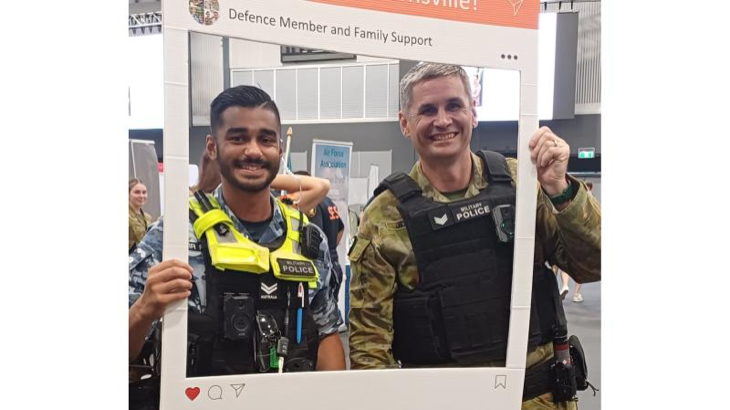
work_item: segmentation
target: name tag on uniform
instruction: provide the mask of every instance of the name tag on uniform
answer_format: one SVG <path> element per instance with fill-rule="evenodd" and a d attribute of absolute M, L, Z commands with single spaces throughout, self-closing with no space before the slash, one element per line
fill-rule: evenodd
<path fill-rule="evenodd" d="M 316 272 L 313 263 L 309 261 L 294 260 L 288 259 L 283 259 L 281 258 L 276 261 L 278 262 L 281 274 L 287 275 L 291 275 L 299 277 L 308 279 L 316 277 Z"/>
<path fill-rule="evenodd" d="M 455 223 L 471 220 L 472 219 L 486 216 L 490 214 L 490 206 L 485 201 L 481 200 L 476 202 L 454 206 L 455 205 L 450 206 L 455 219 Z"/>

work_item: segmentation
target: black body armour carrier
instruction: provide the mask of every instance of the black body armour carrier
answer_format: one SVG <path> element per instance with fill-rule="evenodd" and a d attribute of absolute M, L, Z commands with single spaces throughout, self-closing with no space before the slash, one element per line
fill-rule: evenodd
<path fill-rule="evenodd" d="M 397 173 L 386 178 L 377 189 L 375 195 L 388 188 L 399 201 L 398 210 L 402 216 L 412 244 L 419 275 L 417 287 L 411 291 L 399 286 L 394 298 L 394 357 L 404 364 L 428 365 L 447 363 L 474 365 L 491 361 L 505 361 L 509 323 L 514 244 L 513 240 L 516 190 L 511 183 L 511 175 L 504 157 L 496 152 L 481 151 L 476 154 L 483 160 L 488 186 L 475 197 L 450 203 L 437 203 L 423 196 L 420 187 L 407 174 Z M 529 332 L 529 350 L 552 340 L 557 326 L 565 328 L 566 324 L 554 273 L 542 264 L 534 267 L 531 314 Z"/>
<path fill-rule="evenodd" d="M 257 352 L 262 352 L 261 335 L 257 327 L 256 314 L 267 313 L 272 316 L 281 335 L 289 339 L 288 354 L 285 361 L 284 372 L 312 371 L 316 369 L 318 347 L 319 343 L 318 328 L 309 309 L 308 282 L 278 280 L 272 273 L 256 274 L 231 270 L 219 270 L 213 266 L 205 235 L 200 238 L 205 261 L 206 295 L 207 305 L 202 313 L 188 312 L 188 356 L 187 377 L 258 373 L 279 371 L 273 359 L 268 366 L 270 356 L 257 357 Z M 234 315 L 247 316 L 250 337 L 232 340 L 226 336 L 224 322 L 231 315 L 224 310 L 225 299 L 227 295 L 246 295 L 250 300 L 233 308 Z M 304 302 L 301 343 L 296 343 L 297 309 L 301 307 L 301 301 L 296 294 L 300 283 L 304 286 Z M 273 251 L 280 248 L 287 236 L 285 232 L 277 242 L 262 245 Z M 283 325 L 288 314 L 288 329 Z M 190 212 L 190 219 L 194 222 L 195 213 Z"/>

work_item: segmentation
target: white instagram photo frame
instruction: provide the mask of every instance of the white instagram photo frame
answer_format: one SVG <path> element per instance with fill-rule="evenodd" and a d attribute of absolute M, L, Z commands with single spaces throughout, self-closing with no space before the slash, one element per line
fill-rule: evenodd
<path fill-rule="evenodd" d="M 357 410 L 384 409 L 486 409 L 515 410 L 521 407 L 525 370 L 531 299 L 536 209 L 537 168 L 530 162 L 529 140 L 538 127 L 537 98 L 538 0 L 453 0 L 440 3 L 393 0 L 355 0 L 348 2 L 333 0 L 206 0 L 200 5 L 206 13 L 196 19 L 190 0 L 163 0 L 164 68 L 164 109 L 165 219 L 163 259 L 188 260 L 188 181 L 190 105 L 189 94 L 189 31 L 269 43 L 396 59 L 450 63 L 466 66 L 515 70 L 520 72 L 520 113 L 518 127 L 518 175 L 514 267 L 506 366 L 501 368 L 410 369 L 269 374 L 251 374 L 186 378 L 188 301 L 180 301 L 168 307 L 163 319 L 161 370 L 161 409 L 291 409 L 304 410 L 340 409 Z M 337 27 L 353 26 L 424 39 L 420 45 L 377 40 L 283 27 L 280 18 Z M 274 17 L 276 25 L 259 24 L 239 19 L 238 13 Z M 528 27 L 509 26 L 510 18 L 529 22 Z M 490 24 L 492 16 L 501 23 Z"/>

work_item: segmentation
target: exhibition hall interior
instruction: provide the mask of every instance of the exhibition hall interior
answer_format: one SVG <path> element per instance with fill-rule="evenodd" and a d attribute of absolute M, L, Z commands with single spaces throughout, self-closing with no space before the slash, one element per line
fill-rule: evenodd
<path fill-rule="evenodd" d="M 332 179 L 328 196 L 334 201 L 345 230 L 339 248 L 331 257 L 337 258 L 344 274 L 337 304 L 344 322 L 339 331 L 349 369 L 348 311 L 350 307 L 350 280 L 353 274 L 348 254 L 355 243 L 362 214 L 372 200 L 374 188 L 394 172 L 409 173 L 420 157 L 401 129 L 399 85 L 404 76 L 421 62 L 265 43 L 191 32 L 189 36 L 190 123 L 189 128 L 189 187 L 199 185 L 200 163 L 210 129 L 211 101 L 225 89 L 247 84 L 264 90 L 275 101 L 280 114 L 282 138 L 290 155 L 282 163 L 290 172 L 305 171 L 313 175 Z M 601 0 L 551 1 L 540 2 L 538 124 L 548 127 L 571 147 L 567 174 L 591 187 L 589 195 L 601 202 Z M 128 51 L 131 62 L 128 73 L 129 97 L 129 178 L 145 182 L 146 197 L 141 208 L 150 216 L 142 231 L 164 215 L 165 172 L 163 130 L 164 121 L 162 7 L 160 0 L 129 0 L 129 24 Z M 488 150 L 516 159 L 520 94 L 520 72 L 482 67 L 463 67 L 470 80 L 478 123 L 471 136 L 471 151 Z M 601 281 L 579 285 L 557 266 L 552 266 L 570 334 L 580 337 L 591 385 L 601 388 Z M 317 145 L 347 146 L 345 172 L 325 174 L 318 168 L 322 160 Z M 590 388 L 577 393 L 580 410 L 601 409 L 601 393 Z M 130 181 L 130 210 L 133 187 Z"/>

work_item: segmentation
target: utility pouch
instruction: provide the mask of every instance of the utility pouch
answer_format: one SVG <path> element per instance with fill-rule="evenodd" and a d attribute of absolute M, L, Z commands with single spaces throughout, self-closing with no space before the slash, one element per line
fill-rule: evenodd
<path fill-rule="evenodd" d="M 575 372 L 576 386 L 577 390 L 583 391 L 587 389 L 589 385 L 587 374 L 587 366 L 584 351 L 578 337 L 574 335 L 569 338 L 569 349 L 571 358 Z"/>
<path fill-rule="evenodd" d="M 393 315 L 394 330 L 393 351 L 394 357 L 404 363 L 435 364 L 450 361 L 447 344 L 444 332 L 434 328 L 442 323 L 437 299 L 430 300 L 427 294 L 415 293 L 409 296 L 395 299 Z"/>
<path fill-rule="evenodd" d="M 507 341 L 509 325 L 509 292 L 498 291 L 499 283 L 483 282 L 473 286 L 454 287 L 448 288 L 440 292 L 443 320 L 450 353 L 453 359 L 460 364 L 467 365 L 496 360 L 503 360 L 506 355 Z"/>
<path fill-rule="evenodd" d="M 575 398 L 577 390 L 575 376 L 575 367 L 571 365 L 566 365 L 561 362 L 556 362 L 553 366 L 554 377 L 553 392 L 553 399 L 555 403 L 563 402 L 572 400 Z"/>

